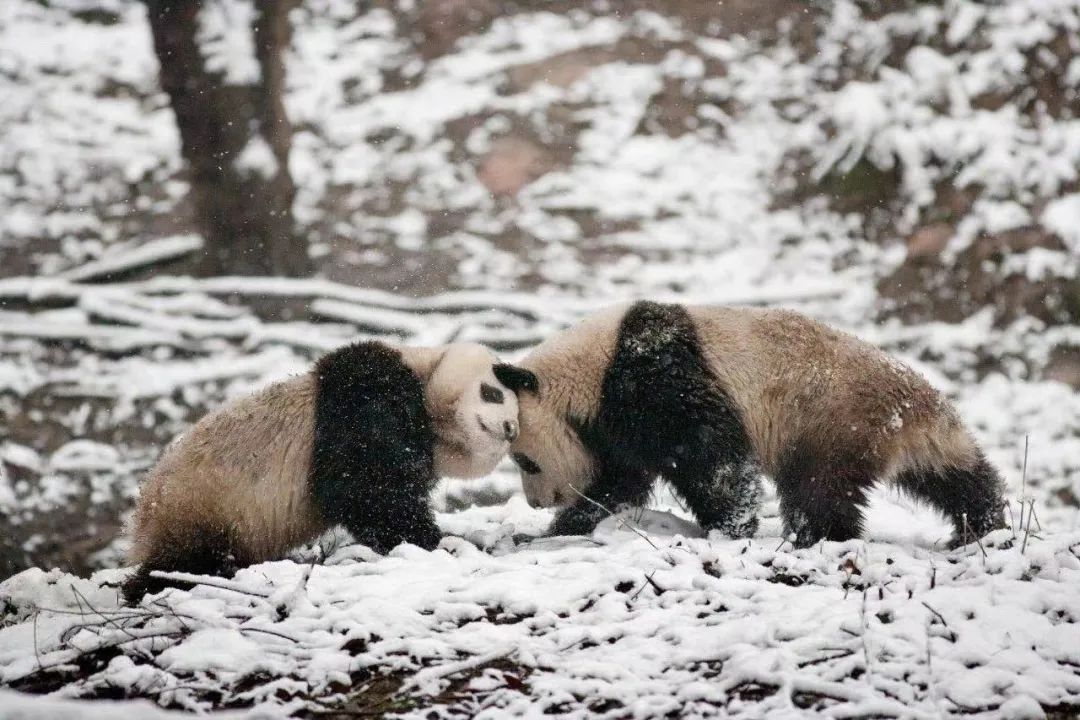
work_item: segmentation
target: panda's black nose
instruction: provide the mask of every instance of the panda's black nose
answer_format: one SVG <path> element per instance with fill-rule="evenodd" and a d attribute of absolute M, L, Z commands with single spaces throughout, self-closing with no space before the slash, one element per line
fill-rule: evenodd
<path fill-rule="evenodd" d="M 503 426 L 506 439 L 512 442 L 518 437 L 518 424 L 514 421 L 505 421 Z"/>

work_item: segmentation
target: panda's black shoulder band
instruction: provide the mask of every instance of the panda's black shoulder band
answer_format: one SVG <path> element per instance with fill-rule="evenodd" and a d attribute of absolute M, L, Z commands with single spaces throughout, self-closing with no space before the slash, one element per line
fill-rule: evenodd
<path fill-rule="evenodd" d="M 539 384 L 537 376 L 530 370 L 507 363 L 498 363 L 493 366 L 494 376 L 505 386 L 516 393 L 525 390 L 539 395 Z"/>
<path fill-rule="evenodd" d="M 429 514 L 428 494 L 435 481 L 433 453 L 435 437 L 432 421 L 425 406 L 423 383 L 403 361 L 400 352 L 379 342 L 369 341 L 346 346 L 324 356 L 315 366 L 316 388 L 310 482 L 316 506 L 329 523 L 342 523 L 351 531 L 362 530 L 368 541 L 414 539 L 417 533 L 410 523 Z"/>

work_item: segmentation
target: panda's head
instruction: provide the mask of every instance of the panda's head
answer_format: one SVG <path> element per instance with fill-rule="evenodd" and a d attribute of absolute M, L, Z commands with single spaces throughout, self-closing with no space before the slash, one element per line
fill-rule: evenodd
<path fill-rule="evenodd" d="M 594 463 L 590 453 L 581 441 L 579 430 L 567 408 L 570 398 L 564 395 L 583 395 L 583 388 L 553 388 L 544 384 L 542 378 L 529 369 L 511 366 L 502 366 L 498 373 L 503 382 L 518 394 L 518 412 L 520 433 L 510 446 L 511 457 L 521 472 L 522 485 L 527 500 L 532 507 L 546 507 L 569 505 L 578 499 L 577 492 L 585 492 L 591 482 Z"/>
<path fill-rule="evenodd" d="M 440 347 L 425 384 L 426 403 L 433 420 L 436 437 L 435 455 L 435 470 L 440 477 L 477 478 L 489 474 L 506 454 L 511 443 L 519 434 L 517 397 L 515 393 L 498 379 L 495 372 L 500 363 L 492 351 L 479 344 L 461 343 Z"/>

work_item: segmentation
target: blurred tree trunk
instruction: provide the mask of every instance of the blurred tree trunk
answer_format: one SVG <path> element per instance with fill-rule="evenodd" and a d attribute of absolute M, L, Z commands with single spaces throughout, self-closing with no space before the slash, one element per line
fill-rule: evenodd
<path fill-rule="evenodd" d="M 203 274 L 283 275 L 298 276 L 311 272 L 306 244 L 296 232 L 291 208 L 296 191 L 287 167 L 292 133 L 283 104 L 285 74 L 284 55 L 292 39 L 288 13 L 298 0 L 253 1 L 254 27 L 240 29 L 252 33 L 259 75 L 250 78 L 231 76 L 228 67 L 208 66 L 205 48 L 201 48 L 199 15 L 209 3 L 201 0 L 145 0 L 160 70 L 160 85 L 169 96 L 180 133 L 183 155 L 190 168 L 192 189 L 199 224 L 207 244 L 198 269 Z M 226 5 L 215 8 L 225 13 Z"/>

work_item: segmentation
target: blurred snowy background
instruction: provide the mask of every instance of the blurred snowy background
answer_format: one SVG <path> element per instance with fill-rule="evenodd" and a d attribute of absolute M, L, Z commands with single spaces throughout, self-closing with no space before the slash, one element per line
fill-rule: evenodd
<path fill-rule="evenodd" d="M 0 580 L 32 566 L 84 573 L 122 563 L 121 525 L 142 474 L 168 439 L 220 402 L 303 368 L 323 351 L 363 335 L 422 343 L 477 339 L 512 357 L 581 315 L 614 301 L 640 297 L 788 306 L 849 330 L 907 360 L 950 395 L 1006 477 L 1014 506 L 1033 500 L 1045 538 L 1075 534 L 1080 520 L 1080 0 L 899 0 L 551 1 L 475 0 L 301 1 L 5 0 L 0 9 Z M 508 465 L 480 484 L 446 483 L 439 493 L 445 527 L 465 533 L 468 518 L 513 517 L 541 528 L 548 515 L 525 507 Z M 896 497 L 882 497 L 876 538 L 930 548 L 942 530 Z M 1030 442 L 1025 487 L 1020 488 L 1026 437 Z"/>

